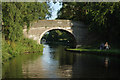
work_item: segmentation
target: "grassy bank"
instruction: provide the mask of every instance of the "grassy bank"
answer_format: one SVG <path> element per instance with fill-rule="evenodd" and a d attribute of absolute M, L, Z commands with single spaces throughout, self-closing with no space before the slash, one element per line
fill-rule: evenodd
<path fill-rule="evenodd" d="M 43 48 L 43 46 L 39 44 L 36 44 L 38 43 L 30 39 L 25 38 L 23 39 L 18 42 L 19 41 L 14 42 L 6 41 L 7 40 L 2 40 L 2 61 L 4 62 L 12 58 L 13 57 L 18 56 L 16 55 L 21 55 L 25 53 L 38 53 L 42 54 Z"/>
<path fill-rule="evenodd" d="M 113 49 L 107 50 L 93 49 L 88 49 L 78 48 L 76 49 L 66 49 L 66 51 L 76 52 L 81 53 L 93 54 L 102 55 L 115 56 L 120 57 L 120 50 L 118 49 Z"/>
<path fill-rule="evenodd" d="M 93 49 L 85 49 L 80 48 L 76 49 L 66 49 L 69 50 L 73 51 L 86 52 L 96 52 L 107 53 L 111 53 L 120 54 L 120 50 L 116 49 L 117 50 L 113 49 L 107 50 Z"/>

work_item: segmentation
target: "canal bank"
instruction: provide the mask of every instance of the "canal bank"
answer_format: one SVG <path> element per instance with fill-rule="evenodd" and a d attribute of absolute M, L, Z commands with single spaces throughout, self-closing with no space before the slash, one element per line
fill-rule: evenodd
<path fill-rule="evenodd" d="M 27 54 L 32 53 L 40 53 L 38 54 L 42 55 L 43 49 L 43 45 L 37 44 L 38 43 L 30 39 L 24 38 L 22 40 L 13 42 L 5 40 L 2 40 L 2 63 L 6 63 L 4 62 L 8 61 L 13 58 L 19 55 Z"/>
<path fill-rule="evenodd" d="M 76 52 L 86 54 L 93 54 L 97 55 L 110 56 L 120 57 L 120 50 L 116 49 L 116 50 L 113 49 L 107 50 L 93 49 L 81 49 L 83 48 L 73 49 L 68 48 L 64 50 L 67 50 L 65 51 Z"/>

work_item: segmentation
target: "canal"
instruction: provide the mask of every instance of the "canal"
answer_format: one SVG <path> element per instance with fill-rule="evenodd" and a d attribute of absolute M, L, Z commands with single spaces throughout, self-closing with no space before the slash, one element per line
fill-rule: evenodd
<path fill-rule="evenodd" d="M 44 45 L 43 55 L 41 55 L 38 53 L 34 53 L 21 55 L 14 58 L 4 64 L 2 68 L 2 77 L 5 78 L 115 78 L 120 76 L 120 59 L 115 57 L 103 56 L 94 55 L 77 53 L 68 52 L 64 50 L 64 46 L 60 45 L 59 46 L 57 45 L 52 46 L 50 45 Z"/>

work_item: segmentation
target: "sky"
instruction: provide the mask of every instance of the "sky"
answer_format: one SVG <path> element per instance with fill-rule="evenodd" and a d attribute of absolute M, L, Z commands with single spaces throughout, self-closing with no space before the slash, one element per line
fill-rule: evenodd
<path fill-rule="evenodd" d="M 51 18 L 47 19 L 49 20 L 53 20 L 57 18 L 57 13 L 60 9 L 61 7 L 62 9 L 62 4 L 61 6 L 59 2 L 53 3 L 53 2 L 52 0 L 49 4 L 51 9 L 52 9 L 52 14 Z"/>

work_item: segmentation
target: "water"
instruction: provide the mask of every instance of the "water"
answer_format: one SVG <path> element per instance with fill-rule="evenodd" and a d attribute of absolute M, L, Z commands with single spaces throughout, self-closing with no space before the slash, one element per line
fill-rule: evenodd
<path fill-rule="evenodd" d="M 2 74 L 3 78 L 107 78 L 115 78 L 120 76 L 120 59 L 114 57 L 102 56 L 93 55 L 67 52 L 64 50 L 64 46 L 57 45 L 55 46 L 44 45 L 45 47 L 43 51 L 43 55 L 42 56 L 38 53 L 30 54 L 26 54 L 19 56 L 16 57 L 11 60 L 3 65 L 3 70 Z"/>

